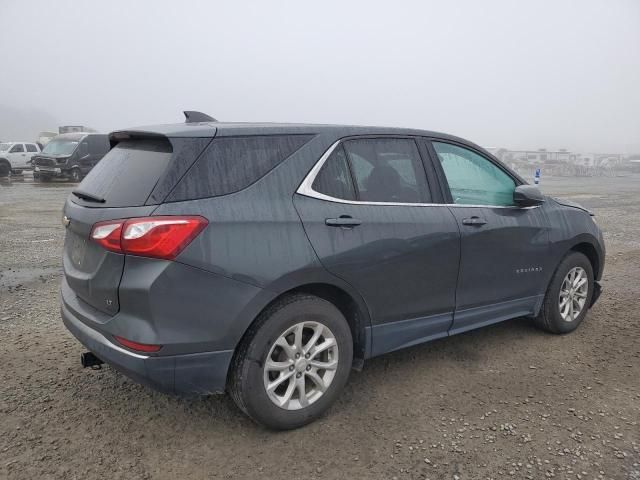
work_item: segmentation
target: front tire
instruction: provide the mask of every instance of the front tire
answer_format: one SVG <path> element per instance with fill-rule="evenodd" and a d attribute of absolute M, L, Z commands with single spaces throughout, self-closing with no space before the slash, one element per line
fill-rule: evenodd
<path fill-rule="evenodd" d="M 72 182 L 80 182 L 82 178 L 81 172 L 79 168 L 72 168 L 70 172 L 69 177 Z"/>
<path fill-rule="evenodd" d="M 294 294 L 282 298 L 269 307 L 260 315 L 239 346 L 232 362 L 229 378 L 228 390 L 238 407 L 255 421 L 272 429 L 283 430 L 298 428 L 319 418 L 336 400 L 347 381 L 352 364 L 353 352 L 353 342 L 350 329 L 345 318 L 338 308 L 326 300 L 306 294 Z"/>
<path fill-rule="evenodd" d="M 550 333 L 559 334 L 569 333 L 577 328 L 585 317 L 590 306 L 594 288 L 594 281 L 593 268 L 588 258 L 580 252 L 570 252 L 560 263 L 552 279 L 545 296 L 544 302 L 538 315 L 534 320 L 536 326 Z"/>

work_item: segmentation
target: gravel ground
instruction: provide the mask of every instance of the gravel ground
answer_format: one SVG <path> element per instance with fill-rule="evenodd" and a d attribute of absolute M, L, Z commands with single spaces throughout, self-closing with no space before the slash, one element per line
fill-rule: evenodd
<path fill-rule="evenodd" d="M 476 479 L 493 478 L 640 479 L 640 338 L 639 333 L 640 263 L 640 176 L 620 178 L 543 179 L 545 192 L 568 197 L 594 210 L 605 233 L 608 249 L 603 296 L 576 333 L 559 337 L 539 332 L 522 318 L 370 360 L 361 373 L 354 372 L 343 395 L 327 416 L 304 429 L 282 433 L 268 432 L 241 415 L 226 396 L 197 399 L 173 398 L 139 386 L 107 367 L 94 372 L 80 368 L 81 345 L 64 329 L 59 318 L 58 297 L 62 240 L 61 207 L 72 184 L 35 184 L 30 180 L 0 183 L 0 478 L 124 478 L 297 478 Z"/>

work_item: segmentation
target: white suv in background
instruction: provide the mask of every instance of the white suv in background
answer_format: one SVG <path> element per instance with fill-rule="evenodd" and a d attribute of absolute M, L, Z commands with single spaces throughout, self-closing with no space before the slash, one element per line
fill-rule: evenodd
<path fill-rule="evenodd" d="M 0 143 L 0 177 L 7 176 L 11 173 L 17 174 L 21 174 L 23 170 L 32 169 L 31 160 L 33 156 L 41 151 L 39 146 L 35 143 L 17 142 L 7 142 L 5 143 Z"/>

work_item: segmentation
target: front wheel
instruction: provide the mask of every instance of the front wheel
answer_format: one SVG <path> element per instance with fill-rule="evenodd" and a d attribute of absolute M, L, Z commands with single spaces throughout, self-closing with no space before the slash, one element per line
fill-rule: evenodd
<path fill-rule="evenodd" d="M 76 182 L 80 182 L 82 176 L 79 168 L 73 168 L 70 172 L 69 177 L 71 181 Z"/>
<path fill-rule="evenodd" d="M 343 314 L 332 303 L 314 296 L 303 294 L 295 294 L 279 300 L 260 315 L 239 346 L 231 366 L 228 390 L 238 407 L 256 421 L 272 429 L 284 430 L 298 428 L 315 420 L 323 414 L 337 398 L 347 381 L 352 364 L 353 346 L 351 331 Z"/>
<path fill-rule="evenodd" d="M 553 277 L 546 293 L 543 305 L 538 315 L 534 320 L 538 327 L 549 332 L 559 334 L 568 333 L 576 329 L 585 317 L 590 306 L 594 288 L 594 281 L 593 268 L 588 258 L 580 252 L 570 252 L 560 263 Z"/>

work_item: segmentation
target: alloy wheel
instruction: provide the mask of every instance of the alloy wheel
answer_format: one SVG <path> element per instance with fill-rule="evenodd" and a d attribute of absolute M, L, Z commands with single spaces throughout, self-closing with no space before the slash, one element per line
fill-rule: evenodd
<path fill-rule="evenodd" d="M 566 275 L 561 286 L 559 296 L 559 309 L 561 317 L 568 322 L 572 322 L 580 315 L 584 308 L 587 298 L 589 285 L 586 271 L 581 267 L 574 267 Z"/>
<path fill-rule="evenodd" d="M 271 348 L 264 364 L 264 386 L 270 400 L 279 407 L 288 410 L 296 410 L 304 408 L 317 401 L 327 390 L 333 381 L 338 365 L 338 357 L 339 353 L 336 338 L 328 327 L 318 322 L 301 322 L 289 328 L 278 337 Z"/>

